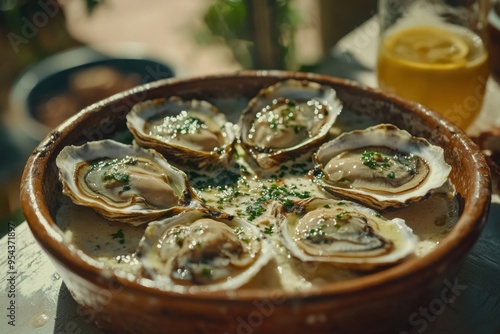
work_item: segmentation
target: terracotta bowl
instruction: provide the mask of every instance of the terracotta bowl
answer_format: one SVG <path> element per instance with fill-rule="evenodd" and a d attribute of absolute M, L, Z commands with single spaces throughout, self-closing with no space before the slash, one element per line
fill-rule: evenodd
<path fill-rule="evenodd" d="M 490 177 L 486 162 L 475 144 L 458 128 L 431 111 L 419 105 L 346 80 L 313 74 L 271 71 L 250 72 L 185 79 L 170 79 L 141 86 L 88 107 L 53 131 L 44 139 L 30 157 L 24 172 L 21 193 L 23 211 L 35 238 L 53 262 L 75 300 L 83 307 L 85 317 L 110 332 L 217 333 L 329 333 L 333 332 L 374 333 L 387 333 L 411 327 L 408 323 L 410 316 L 422 305 L 426 305 L 443 291 L 443 283 L 457 273 L 462 261 L 478 237 L 486 221 L 490 199 Z M 125 115 L 134 103 L 148 99 L 178 95 L 185 97 L 210 100 L 217 97 L 253 97 L 260 88 L 288 78 L 307 79 L 331 86 L 336 90 L 345 107 L 353 112 L 369 115 L 382 122 L 389 122 L 444 148 L 447 162 L 453 166 L 451 178 L 459 197 L 461 215 L 456 225 L 436 249 L 424 257 L 412 259 L 389 269 L 370 275 L 339 283 L 330 283 L 310 291 L 289 293 L 281 290 L 243 289 L 235 291 L 192 294 L 181 294 L 159 290 L 125 274 L 106 269 L 75 246 L 64 241 L 54 218 L 62 197 L 54 159 L 64 146 L 112 136 L 115 132 L 126 129 Z"/>

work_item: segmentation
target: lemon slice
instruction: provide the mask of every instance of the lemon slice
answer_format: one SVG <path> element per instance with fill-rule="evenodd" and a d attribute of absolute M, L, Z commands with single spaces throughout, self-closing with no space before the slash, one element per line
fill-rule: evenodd
<path fill-rule="evenodd" d="M 458 35 L 450 31 L 444 29 L 428 26 L 430 27 L 415 27 L 403 30 L 396 33 L 388 38 L 386 46 L 395 56 L 401 57 L 413 61 L 430 64 L 460 64 L 466 62 L 469 51 L 469 45 Z"/>

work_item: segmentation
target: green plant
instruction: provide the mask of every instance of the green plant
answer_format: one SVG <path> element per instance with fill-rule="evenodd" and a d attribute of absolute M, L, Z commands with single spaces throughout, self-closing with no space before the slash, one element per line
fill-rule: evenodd
<path fill-rule="evenodd" d="M 229 46 L 235 58 L 243 68 L 253 68 L 260 67 L 264 63 L 263 54 L 259 41 L 266 38 L 270 39 L 269 44 L 273 46 L 273 51 L 278 57 L 272 62 L 276 68 L 295 68 L 294 53 L 294 33 L 299 21 L 299 16 L 292 6 L 292 1 L 286 0 L 216 0 L 208 9 L 204 17 L 204 21 L 208 29 L 207 33 L 203 34 L 202 42 L 212 43 L 221 40 Z M 263 32 L 256 25 L 260 24 L 261 16 L 266 17 L 265 21 L 270 23 L 267 27 L 268 31 Z"/>

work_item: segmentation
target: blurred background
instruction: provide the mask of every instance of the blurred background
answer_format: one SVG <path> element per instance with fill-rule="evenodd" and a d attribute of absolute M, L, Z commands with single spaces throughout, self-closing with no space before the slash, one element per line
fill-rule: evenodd
<path fill-rule="evenodd" d="M 38 143 L 56 126 L 79 110 L 110 95 L 140 84 L 165 78 L 231 72 L 241 69 L 283 69 L 314 72 L 320 70 L 332 47 L 347 33 L 375 14 L 376 1 L 353 0 L 144 0 L 140 2 L 129 0 L 0 0 L 0 230 L 4 232 L 7 221 L 22 222 L 23 218 L 19 208 L 19 181 L 27 158 Z"/>

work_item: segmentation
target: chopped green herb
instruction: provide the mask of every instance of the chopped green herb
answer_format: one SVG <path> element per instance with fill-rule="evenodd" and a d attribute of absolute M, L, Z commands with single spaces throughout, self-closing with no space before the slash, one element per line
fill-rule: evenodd
<path fill-rule="evenodd" d="M 239 164 L 238 165 L 239 169 L 241 174 L 244 175 L 249 175 L 250 173 L 247 168 L 246 166 Z"/>
<path fill-rule="evenodd" d="M 290 199 L 286 199 L 283 203 L 283 204 L 285 208 L 285 209 L 289 209 L 293 207 L 294 203 Z"/>
<path fill-rule="evenodd" d="M 264 228 L 263 233 L 269 235 L 273 234 L 273 232 L 274 224 L 272 224 Z"/>
<path fill-rule="evenodd" d="M 250 221 L 254 221 L 253 220 L 261 215 L 265 212 L 265 209 L 263 205 L 259 203 L 258 203 L 251 205 L 246 208 L 246 212 L 248 213 L 248 218 Z"/>
<path fill-rule="evenodd" d="M 264 204 L 266 204 L 270 201 L 275 200 L 282 202 L 285 206 L 285 208 L 289 208 L 293 207 L 293 201 L 288 197 L 296 197 L 300 199 L 305 199 L 311 197 L 310 191 L 296 191 L 297 188 L 289 187 L 285 185 L 279 185 L 274 183 L 269 187 L 263 184 L 260 194 L 261 196 L 257 198 L 255 202 L 249 205 L 246 210 L 249 215 L 249 220 L 253 220 L 257 217 L 261 215 L 265 210 Z"/>
<path fill-rule="evenodd" d="M 119 159 L 106 159 L 93 162 L 90 167 L 91 171 L 99 171 L 103 170 L 104 172 L 102 175 L 102 180 L 107 187 L 114 187 L 119 185 L 123 185 L 123 191 L 130 190 L 130 186 L 128 183 L 130 179 L 130 175 L 126 172 L 127 166 L 134 165 L 138 163 L 138 159 L 127 156 L 123 158 Z"/>
<path fill-rule="evenodd" d="M 205 124 L 201 119 L 194 117 L 186 117 L 177 124 L 176 129 L 175 128 L 176 133 L 185 134 L 191 134 L 200 133 Z"/>
<path fill-rule="evenodd" d="M 323 243 L 328 243 L 331 241 L 326 238 L 326 233 L 323 229 L 327 226 L 325 224 L 321 224 L 316 227 L 309 230 L 306 235 L 306 240 L 311 241 L 311 242 L 316 244 Z"/>
<path fill-rule="evenodd" d="M 219 155 L 224 153 L 224 147 L 215 147 L 213 150 L 214 153 L 219 154 Z"/>
<path fill-rule="evenodd" d="M 277 124 L 274 118 L 273 119 L 269 121 L 269 125 L 270 129 L 276 129 L 278 125 Z"/>
<path fill-rule="evenodd" d="M 116 233 L 112 233 L 111 235 L 113 239 L 118 239 L 118 241 L 120 244 L 124 244 L 125 242 L 125 237 L 123 232 L 122 229 L 119 229 Z"/>
<path fill-rule="evenodd" d="M 391 160 L 387 157 L 385 157 L 379 152 L 372 151 L 368 152 L 366 151 L 361 154 L 361 160 L 365 166 L 369 167 L 371 169 L 378 169 L 376 168 L 384 169 L 390 167 L 389 161 Z"/>
<path fill-rule="evenodd" d="M 125 183 L 129 181 L 129 174 L 117 171 L 113 169 L 112 168 L 111 172 L 106 171 L 103 175 L 103 180 L 106 181 L 111 181 L 113 180 L 119 182 Z"/>
<path fill-rule="evenodd" d="M 106 159 L 97 161 L 91 164 L 90 168 L 92 169 L 90 170 L 100 169 L 108 167 L 122 166 L 129 165 L 133 165 L 137 164 L 138 160 L 137 159 L 132 157 L 127 156 L 121 159 Z"/>
<path fill-rule="evenodd" d="M 205 268 L 202 269 L 202 274 L 205 276 L 211 276 L 212 272 L 211 269 L 205 267 Z"/>
<path fill-rule="evenodd" d="M 203 174 L 193 171 L 188 171 L 187 173 L 190 183 L 194 185 L 199 191 L 204 191 L 209 190 L 214 188 L 219 190 L 223 190 L 229 187 L 235 187 L 240 180 L 244 181 L 244 178 L 239 175 L 241 174 L 228 170 L 224 170 L 217 174 L 214 173 L 210 174 Z M 216 180 L 216 185 L 214 185 L 214 180 Z"/>
<path fill-rule="evenodd" d="M 237 234 L 238 238 L 244 242 L 250 242 L 250 239 L 246 234 L 243 228 L 239 226 L 234 228 L 234 232 Z"/>
<path fill-rule="evenodd" d="M 334 219 L 342 221 L 350 219 L 351 217 L 350 213 L 348 211 L 345 211 L 341 212 L 342 213 L 336 215 Z"/>
<path fill-rule="evenodd" d="M 321 168 L 320 166 L 315 166 L 312 172 L 313 177 L 318 180 L 321 179 L 323 179 L 324 175 L 324 173 Z"/>
<path fill-rule="evenodd" d="M 371 169 L 382 171 L 386 170 L 390 168 L 396 164 L 399 164 L 405 167 L 408 173 L 413 174 L 416 172 L 416 162 L 412 154 L 396 153 L 391 157 L 383 156 L 383 154 L 379 152 L 371 151 L 366 151 L 361 154 L 361 160 L 363 164 L 367 166 Z M 397 176 L 394 171 L 390 171 L 386 176 L 389 178 L 393 179 Z"/>

